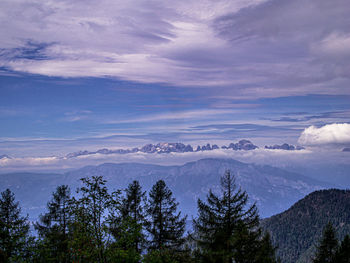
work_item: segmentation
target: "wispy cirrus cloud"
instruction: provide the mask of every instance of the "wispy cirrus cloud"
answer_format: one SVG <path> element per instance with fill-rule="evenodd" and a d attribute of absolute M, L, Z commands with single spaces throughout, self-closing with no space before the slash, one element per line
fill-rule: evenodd
<path fill-rule="evenodd" d="M 111 124 L 134 123 L 157 122 L 155 121 L 167 121 L 172 122 L 170 121 L 187 120 L 196 120 L 196 121 L 205 119 L 207 120 L 213 118 L 222 118 L 226 115 L 237 113 L 242 110 L 222 109 L 202 109 L 204 110 L 199 110 L 181 111 L 148 115 L 141 117 L 130 118 L 122 120 L 102 120 L 103 123 Z"/>
<path fill-rule="evenodd" d="M 265 118 L 274 122 L 287 122 L 285 123 L 291 122 L 289 123 L 298 122 L 302 122 L 306 123 L 310 121 L 317 120 L 321 120 L 324 122 L 345 121 L 349 120 L 350 112 L 350 111 L 346 110 L 342 110 L 344 111 L 338 111 L 324 112 L 316 115 L 305 113 L 299 114 L 301 113 L 295 114 L 282 114 L 286 116 L 282 116 L 274 119 L 270 118 Z"/>
<path fill-rule="evenodd" d="M 69 1 L 6 1 L 1 2 L 1 14 L 0 19 L 4 25 L 0 30 L 2 37 L 0 44 L 0 66 L 14 71 L 61 77 L 110 77 L 146 83 L 164 83 L 176 86 L 209 87 L 225 87 L 221 92 L 227 96 L 245 97 L 269 97 L 311 94 L 349 94 L 349 63 L 347 58 L 350 29 L 350 23 L 347 18 L 350 8 L 346 0 L 326 1 L 288 0 L 214 1 L 203 0 L 199 1 L 113 1 L 105 0 L 97 2 Z"/>
<path fill-rule="evenodd" d="M 88 119 L 89 117 L 92 113 L 92 111 L 88 110 L 81 110 L 77 111 L 73 111 L 64 113 L 65 117 L 61 119 L 64 121 L 70 122 L 74 122 Z"/>

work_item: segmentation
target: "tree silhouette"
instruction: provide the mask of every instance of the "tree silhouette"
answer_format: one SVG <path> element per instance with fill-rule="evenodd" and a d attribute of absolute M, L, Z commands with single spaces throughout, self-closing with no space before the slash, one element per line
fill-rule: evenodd
<path fill-rule="evenodd" d="M 52 259 L 58 262 L 69 262 L 68 235 L 68 228 L 70 221 L 70 188 L 66 185 L 62 185 L 57 187 L 55 192 L 52 195 L 52 199 L 47 204 L 48 212 L 40 216 L 39 222 L 35 223 L 34 226 L 37 231 L 41 240 L 40 244 L 39 249 L 44 250 L 41 254 L 41 258 L 45 258 L 47 260 Z"/>
<path fill-rule="evenodd" d="M 29 235 L 29 229 L 28 216 L 26 217 L 21 216 L 21 209 L 18 202 L 15 202 L 15 197 L 13 193 L 8 189 L 4 190 L 6 191 L 1 192 L 0 205 L 0 259 L 4 262 L 14 261 L 22 256 L 26 252 L 24 251 Z"/>
<path fill-rule="evenodd" d="M 185 229 L 186 216 L 182 217 L 180 212 L 177 213 L 177 208 L 178 204 L 175 200 L 170 189 L 168 188 L 163 180 L 158 180 L 149 193 L 149 197 L 147 205 L 147 216 L 146 229 L 148 232 L 150 237 L 148 250 L 156 250 L 167 249 L 178 250 L 184 242 L 183 236 Z"/>
<path fill-rule="evenodd" d="M 122 199 L 121 204 L 121 217 L 123 221 L 128 221 L 130 227 L 129 232 L 133 233 L 135 238 L 131 244 L 136 252 L 140 253 L 143 247 L 144 247 L 145 237 L 142 231 L 142 227 L 144 224 L 145 217 L 144 204 L 146 192 L 143 192 L 139 182 L 135 180 L 131 183 L 125 191 L 126 196 Z"/>
<path fill-rule="evenodd" d="M 319 245 L 317 248 L 316 255 L 313 261 L 315 263 L 330 263 L 335 262 L 335 255 L 337 251 L 338 247 L 338 241 L 336 237 L 335 231 L 331 223 L 328 223 L 324 229 L 323 235 Z"/>
<path fill-rule="evenodd" d="M 206 203 L 198 199 L 198 218 L 193 220 L 194 232 L 193 237 L 198 245 L 200 258 L 204 262 L 259 262 L 274 262 L 274 249 L 268 241 L 269 237 L 261 238 L 261 231 L 259 227 L 259 219 L 255 204 L 248 206 L 248 194 L 236 186 L 234 177 L 229 170 L 225 174 L 221 179 L 221 196 L 214 194 L 210 189 Z M 270 259 L 272 261 L 267 261 L 266 258 Z M 266 250 L 262 253 L 262 249 Z"/>
<path fill-rule="evenodd" d="M 73 252 L 74 259 L 79 260 L 84 257 L 87 261 L 104 262 L 105 260 L 105 240 L 108 234 L 108 229 L 106 225 L 106 213 L 111 201 L 111 197 L 108 192 L 105 181 L 102 176 L 94 176 L 90 178 L 82 178 L 81 180 L 83 184 L 76 192 L 81 195 L 79 199 L 72 198 L 72 206 L 73 221 L 70 226 L 72 234 L 72 237 L 70 241 L 70 245 L 74 253 Z"/>
<path fill-rule="evenodd" d="M 343 240 L 337 252 L 336 251 L 335 261 L 333 262 L 338 263 L 350 263 L 350 239 L 349 235 L 346 235 Z"/>

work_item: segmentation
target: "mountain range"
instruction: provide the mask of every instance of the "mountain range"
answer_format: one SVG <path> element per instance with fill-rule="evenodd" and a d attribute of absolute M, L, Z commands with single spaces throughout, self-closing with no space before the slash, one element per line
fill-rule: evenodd
<path fill-rule="evenodd" d="M 255 145 L 249 140 L 244 139 L 239 141 L 235 143 L 230 143 L 228 146 L 224 145 L 220 147 L 215 144 L 212 145 L 209 143 L 201 146 L 199 145 L 195 148 L 188 144 L 186 145 L 182 143 L 167 143 L 147 144 L 139 148 L 138 147 L 126 149 L 109 149 L 105 148 L 94 151 L 85 150 L 74 152 L 69 153 L 62 157 L 55 156 L 56 158 L 63 159 L 68 159 L 75 158 L 80 156 L 84 156 L 98 154 L 106 155 L 111 154 L 124 154 L 141 152 L 144 153 L 156 153 L 160 154 L 169 153 L 183 153 L 190 152 L 209 151 L 219 149 L 231 149 L 235 151 L 243 150 L 246 151 L 257 149 L 260 148 Z M 285 143 L 281 145 L 265 146 L 265 149 L 269 149 L 273 150 L 277 149 L 282 150 L 287 150 L 291 151 L 296 150 L 302 150 L 306 148 Z M 11 157 L 5 154 L 0 155 L 0 159 L 11 159 Z M 346 147 L 345 149 L 342 151 L 346 151 Z"/>
<path fill-rule="evenodd" d="M 72 158 L 84 155 L 99 154 L 123 154 L 139 152 L 148 153 L 170 153 L 174 152 L 181 153 L 189 152 L 208 151 L 219 149 L 219 146 L 215 144 L 212 145 L 208 143 L 205 145 L 199 146 L 195 149 L 189 144 L 186 145 L 182 143 L 159 143 L 157 144 L 147 144 L 140 148 L 124 149 L 111 150 L 107 149 L 101 149 L 93 152 L 87 151 L 81 151 L 70 153 L 65 156 L 67 158 Z M 251 141 L 247 140 L 241 140 L 236 143 L 231 143 L 227 146 L 222 146 L 221 149 L 244 150 L 253 150 L 258 148 L 258 146 L 254 145 Z"/>
<path fill-rule="evenodd" d="M 38 215 L 44 211 L 47 201 L 51 198 L 51 194 L 58 185 L 65 184 L 69 185 L 73 192 L 80 184 L 79 178 L 94 176 L 102 176 L 106 179 L 109 190 L 124 189 L 133 180 L 139 180 L 145 191 L 149 189 L 158 180 L 163 178 L 180 204 L 180 209 L 190 217 L 196 215 L 196 202 L 198 198 L 204 199 L 211 188 L 214 192 L 219 192 L 220 188 L 219 184 L 220 178 L 228 169 L 236 176 L 237 185 L 248 192 L 251 203 L 256 201 L 261 217 L 267 217 L 285 210 L 295 202 L 309 193 L 316 190 L 332 187 L 333 186 L 292 172 L 270 166 L 245 163 L 230 159 L 203 159 L 177 166 L 166 166 L 136 163 L 123 163 L 119 164 L 107 163 L 96 166 L 89 166 L 62 174 L 48 173 L 20 173 L 0 174 L 0 192 L 9 187 L 14 192 L 25 213 L 29 213 L 31 219 L 36 220 Z"/>

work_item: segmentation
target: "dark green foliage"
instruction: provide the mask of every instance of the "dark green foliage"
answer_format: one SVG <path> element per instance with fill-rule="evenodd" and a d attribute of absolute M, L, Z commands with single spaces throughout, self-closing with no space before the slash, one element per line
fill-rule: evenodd
<path fill-rule="evenodd" d="M 328 223 L 325 228 L 323 234 L 322 239 L 317 249 L 316 255 L 313 261 L 315 263 L 331 263 L 335 262 L 335 257 L 338 247 L 338 241 L 336 237 L 335 231 L 332 225 L 333 224 Z"/>
<path fill-rule="evenodd" d="M 21 261 L 22 258 L 26 256 L 27 251 L 27 243 L 29 240 L 29 224 L 26 217 L 21 216 L 21 209 L 18 202 L 15 202 L 15 197 L 13 193 L 8 189 L 4 190 L 6 191 L 1 192 L 0 205 L 0 258 L 1 262 L 12 262 Z"/>
<path fill-rule="evenodd" d="M 226 171 L 225 175 L 221 179 L 221 196 L 216 195 L 210 190 L 206 203 L 198 199 L 198 218 L 193 221 L 195 232 L 193 236 L 197 243 L 199 248 L 199 254 L 202 262 L 226 262 L 228 263 L 233 261 L 238 262 L 274 262 L 274 249 L 269 242 L 269 236 L 261 237 L 261 230 L 258 228 L 259 220 L 255 204 L 248 206 L 248 196 L 246 192 L 236 187 L 234 176 L 231 175 L 230 171 Z"/>
<path fill-rule="evenodd" d="M 260 246 L 256 254 L 256 256 L 257 262 L 266 263 L 271 263 L 280 262 L 277 260 L 276 262 L 276 254 L 275 256 L 276 249 L 273 245 L 271 241 L 270 234 L 267 232 L 266 232 L 259 244 Z"/>
<path fill-rule="evenodd" d="M 106 185 L 105 187 L 106 181 L 100 176 L 81 179 L 83 186 L 79 188 L 77 192 L 82 196 L 78 199 L 72 198 L 72 209 L 73 221 L 70 225 L 70 229 L 72 237 L 69 244 L 72 250 L 72 255 L 73 261 L 84 261 L 105 262 L 105 240 L 108 234 L 108 229 L 106 225 L 105 215 L 107 210 L 110 205 L 111 197 L 108 192 Z"/>
<path fill-rule="evenodd" d="M 346 235 L 343 240 L 336 254 L 335 258 L 335 262 L 338 263 L 350 263 L 350 239 L 349 235 Z"/>
<path fill-rule="evenodd" d="M 185 229 L 186 216 L 181 218 L 181 212 L 176 212 L 178 204 L 172 195 L 172 193 L 163 180 L 159 180 L 152 188 L 149 194 L 149 197 L 147 205 L 147 216 L 146 229 L 150 237 L 148 249 L 153 250 L 167 249 L 178 250 L 180 249 L 184 242 L 183 236 Z"/>
<path fill-rule="evenodd" d="M 109 230 L 113 238 L 108 244 L 107 257 L 112 262 L 139 262 L 141 258 L 141 251 L 144 246 L 145 238 L 142 230 L 143 228 L 143 222 L 144 218 L 142 201 L 143 201 L 145 195 L 142 191 L 138 181 L 133 181 L 125 191 L 125 196 L 120 199 L 119 191 L 112 193 L 111 204 L 109 208 L 109 214 L 107 219 Z"/>
<path fill-rule="evenodd" d="M 135 263 L 140 261 L 141 257 L 140 251 L 135 248 L 135 242 L 141 239 L 142 235 L 142 225 L 136 224 L 129 216 L 127 218 L 120 220 L 117 227 L 114 227 L 112 231 L 114 239 L 114 241 L 109 243 L 106 251 L 108 262 L 116 262 Z"/>
<path fill-rule="evenodd" d="M 153 250 L 146 254 L 143 258 L 142 262 L 145 263 L 196 263 L 195 259 L 192 256 L 190 252 L 186 250 L 182 251 L 175 251 L 171 249 L 163 249 L 159 250 Z"/>
<path fill-rule="evenodd" d="M 343 239 L 346 234 L 350 233 L 350 190 L 345 190 L 330 189 L 328 190 L 315 191 L 296 203 L 291 208 L 284 212 L 262 221 L 262 227 L 270 232 L 273 243 L 278 246 L 277 255 L 281 258 L 282 262 L 290 263 L 301 262 L 311 262 L 317 243 L 321 238 L 324 227 L 329 221 L 334 227 L 339 239 Z"/>
<path fill-rule="evenodd" d="M 172 252 L 166 249 L 162 249 L 164 250 L 155 250 L 151 251 L 143 257 L 143 263 L 178 263 L 178 262 L 175 258 L 174 260 L 174 256 Z"/>
<path fill-rule="evenodd" d="M 144 204 L 146 192 L 142 192 L 142 189 L 138 181 L 133 181 L 128 187 L 125 191 L 126 196 L 122 199 L 121 208 L 121 219 L 130 227 L 127 232 L 132 234 L 133 240 L 130 240 L 131 245 L 136 251 L 140 253 L 144 247 L 145 243 L 145 236 L 142 231 L 142 226 L 144 225 L 145 219 Z"/>
<path fill-rule="evenodd" d="M 335 229 L 333 228 L 332 224 L 328 223 L 325 228 L 323 234 L 322 239 L 321 239 L 317 248 L 316 254 L 313 260 L 314 263 L 350 263 L 350 239 L 349 235 L 346 235 L 340 245 L 336 237 Z"/>
<path fill-rule="evenodd" d="M 34 224 L 35 228 L 38 232 L 40 239 L 37 243 L 37 254 L 39 254 L 37 260 L 41 260 L 47 262 L 69 262 L 69 254 L 68 243 L 69 239 L 68 232 L 68 227 L 70 223 L 70 190 L 67 185 L 63 185 L 58 187 L 52 195 L 52 199 L 47 205 L 48 212 L 45 214 L 40 216 L 40 221 Z"/>

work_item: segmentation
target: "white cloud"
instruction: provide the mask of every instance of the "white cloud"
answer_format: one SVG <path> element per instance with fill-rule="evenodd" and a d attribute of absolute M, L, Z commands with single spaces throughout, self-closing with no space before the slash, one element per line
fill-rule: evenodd
<path fill-rule="evenodd" d="M 343 152 L 335 151 L 321 151 L 303 150 L 297 151 L 267 150 L 263 148 L 249 151 L 237 151 L 220 149 L 211 151 L 189 152 L 185 153 L 153 154 L 139 152 L 126 154 L 94 154 L 72 158 L 48 157 L 36 157 L 14 158 L 10 159 L 4 158 L 0 160 L 0 164 L 1 172 L 50 170 L 77 169 L 89 165 L 98 165 L 104 163 L 118 163 L 133 162 L 164 165 L 181 165 L 185 163 L 205 158 L 231 158 L 242 162 L 276 166 L 277 167 L 309 166 L 308 167 L 324 165 L 328 163 L 333 165 L 338 164 L 348 164 L 348 154 Z"/>
<path fill-rule="evenodd" d="M 334 123 L 330 124 L 318 128 L 314 126 L 310 126 L 303 131 L 298 140 L 299 143 L 303 145 L 315 145 L 338 144 L 350 144 L 350 124 L 346 123 Z"/>
<path fill-rule="evenodd" d="M 15 168 L 19 168 L 30 169 L 34 167 L 38 167 L 44 169 L 52 166 L 53 165 L 57 164 L 60 158 L 56 157 L 52 156 L 53 157 L 37 157 L 17 158 L 4 158 L 0 159 L 0 168 L 8 168 L 6 167 Z"/>
<path fill-rule="evenodd" d="M 319 55 L 324 56 L 336 58 L 340 58 L 349 57 L 350 55 L 350 35 L 340 34 L 342 33 L 337 32 L 333 32 L 321 41 L 318 43 L 313 45 L 312 47 L 314 52 L 318 53 Z"/>

